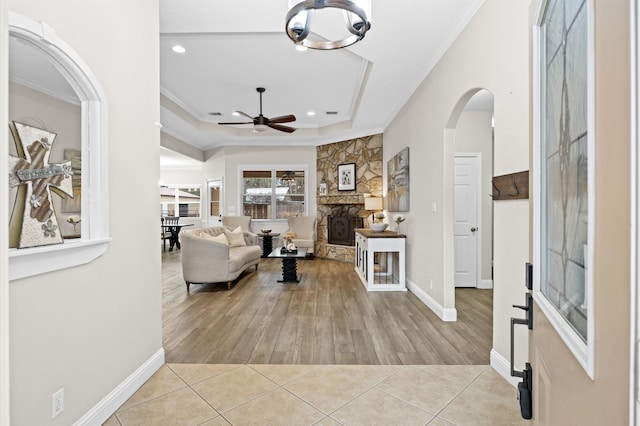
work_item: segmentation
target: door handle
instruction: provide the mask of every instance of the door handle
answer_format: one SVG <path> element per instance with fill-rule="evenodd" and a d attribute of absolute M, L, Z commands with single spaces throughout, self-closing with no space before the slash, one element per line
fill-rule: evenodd
<path fill-rule="evenodd" d="M 477 227 L 473 227 L 471 228 L 470 229 L 471 232 L 476 232 L 478 228 Z"/>

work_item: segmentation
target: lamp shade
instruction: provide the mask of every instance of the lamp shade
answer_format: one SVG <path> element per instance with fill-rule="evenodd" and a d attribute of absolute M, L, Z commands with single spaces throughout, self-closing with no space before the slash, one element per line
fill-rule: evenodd
<path fill-rule="evenodd" d="M 382 210 L 383 208 L 383 198 L 381 197 L 369 197 L 364 199 L 365 210 L 369 210 L 371 211 L 378 210 Z"/>

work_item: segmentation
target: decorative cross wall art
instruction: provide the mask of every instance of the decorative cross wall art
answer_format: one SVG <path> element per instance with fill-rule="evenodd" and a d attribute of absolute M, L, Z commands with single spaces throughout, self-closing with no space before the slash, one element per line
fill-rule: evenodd
<path fill-rule="evenodd" d="M 23 248 L 62 243 L 63 239 L 61 235 L 51 197 L 51 189 L 55 189 L 73 198 L 72 179 L 73 173 L 70 160 L 54 164 L 49 163 L 50 153 L 56 134 L 49 131 L 14 122 L 10 126 L 19 156 L 9 155 L 9 187 L 19 187 L 15 205 L 11 220 L 12 226 L 16 221 L 19 225 L 19 235 L 14 236 L 18 229 L 10 229 L 11 236 L 10 247 Z"/>

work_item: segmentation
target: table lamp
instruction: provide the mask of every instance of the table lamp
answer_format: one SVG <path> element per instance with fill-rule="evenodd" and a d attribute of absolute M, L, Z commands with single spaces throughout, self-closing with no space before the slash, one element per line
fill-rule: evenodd
<path fill-rule="evenodd" d="M 381 197 L 368 197 L 364 199 L 364 209 L 370 211 L 371 211 L 372 219 L 372 223 L 374 220 L 374 214 L 376 210 L 382 210 L 383 208 L 383 198 Z"/>

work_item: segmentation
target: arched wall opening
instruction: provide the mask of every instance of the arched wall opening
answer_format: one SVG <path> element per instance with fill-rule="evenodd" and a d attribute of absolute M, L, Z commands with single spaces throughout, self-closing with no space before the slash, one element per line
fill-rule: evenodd
<path fill-rule="evenodd" d="M 494 95 L 484 88 L 473 88 L 464 93 L 454 107 L 447 121 L 443 136 L 444 168 L 444 197 L 445 209 L 448 213 L 443 216 L 445 232 L 444 237 L 445 242 L 444 265 L 445 303 L 455 308 L 457 319 L 472 314 L 467 303 L 457 303 L 456 298 L 456 289 L 467 298 L 489 300 L 493 307 L 493 293 L 474 290 L 493 289 L 493 219 L 492 202 L 490 197 L 493 172 L 493 129 Z M 483 330 L 492 329 L 492 321 L 487 324 L 482 324 Z"/>

